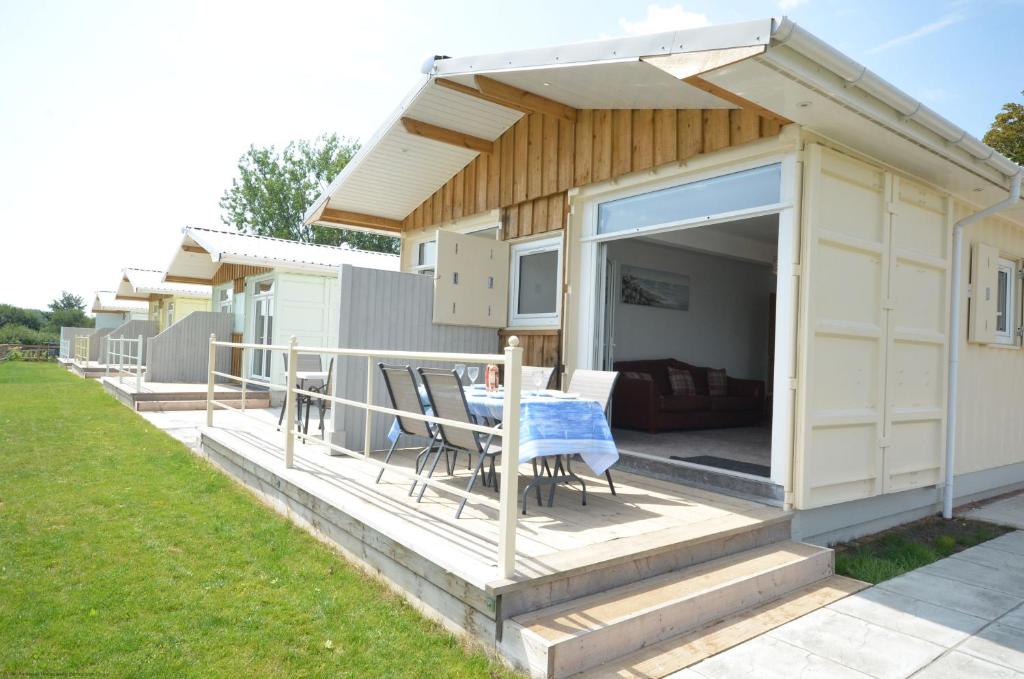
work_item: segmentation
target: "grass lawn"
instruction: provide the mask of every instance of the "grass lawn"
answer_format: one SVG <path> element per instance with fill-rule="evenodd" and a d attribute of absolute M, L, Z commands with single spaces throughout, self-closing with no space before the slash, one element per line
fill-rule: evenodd
<path fill-rule="evenodd" d="M 480 652 L 466 651 L 458 639 L 421 617 L 408 604 L 350 566 L 334 552 L 265 507 L 171 438 L 105 394 L 98 384 L 75 377 L 54 364 L 0 363 L 0 675 L 65 675 L 209 677 L 302 676 L 367 677 L 512 677 L 512 673 Z"/>
<path fill-rule="evenodd" d="M 835 546 L 835 569 L 837 574 L 844 575 L 874 584 L 900 575 L 1009 532 L 1013 529 L 982 522 L 957 518 L 947 521 L 938 517 L 931 517 L 854 541 Z"/>

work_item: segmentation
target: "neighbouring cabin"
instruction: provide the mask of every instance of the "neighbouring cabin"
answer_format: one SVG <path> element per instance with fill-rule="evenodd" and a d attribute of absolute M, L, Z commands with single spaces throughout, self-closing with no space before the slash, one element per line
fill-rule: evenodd
<path fill-rule="evenodd" d="M 135 320 L 148 320 L 149 309 L 147 305 L 139 301 L 117 299 L 117 293 L 112 291 L 97 291 L 91 309 L 96 320 L 95 329 L 116 328 L 128 321 Z"/>
<path fill-rule="evenodd" d="M 156 322 L 160 333 L 194 311 L 210 311 L 210 286 L 164 282 L 164 272 L 156 270 L 125 268 L 116 295 L 117 300 L 134 300 L 143 301 L 148 304 L 148 320 Z"/>

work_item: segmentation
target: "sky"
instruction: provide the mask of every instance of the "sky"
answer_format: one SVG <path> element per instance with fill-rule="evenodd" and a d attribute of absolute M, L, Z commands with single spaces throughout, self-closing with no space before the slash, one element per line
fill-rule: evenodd
<path fill-rule="evenodd" d="M 222 226 L 218 202 L 237 172 L 238 159 L 250 145 L 276 146 L 330 132 L 355 139 L 367 139 L 420 77 L 420 67 L 430 55 L 463 56 L 785 15 L 980 138 L 1004 103 L 1021 100 L 1024 78 L 1017 47 L 1024 24 L 1024 0 L 889 1 L 811 0 L 719 0 L 651 3 L 624 0 L 414 1 L 175 1 L 171 2 L 0 0 L 0 302 L 41 309 L 66 289 L 91 301 L 95 290 L 115 288 L 124 267 L 163 268 L 169 263 L 186 225 Z"/>

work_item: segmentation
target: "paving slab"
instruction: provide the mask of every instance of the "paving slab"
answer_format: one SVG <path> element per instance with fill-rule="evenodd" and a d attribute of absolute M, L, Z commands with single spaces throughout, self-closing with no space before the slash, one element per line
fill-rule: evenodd
<path fill-rule="evenodd" d="M 1014 553 L 986 546 L 982 544 L 952 555 L 952 559 L 960 559 L 997 569 L 1016 569 L 1020 572 L 1024 572 L 1024 557 Z"/>
<path fill-rule="evenodd" d="M 1024 604 L 1006 614 L 999 619 L 999 623 L 1024 630 Z"/>
<path fill-rule="evenodd" d="M 852 595 L 830 605 L 829 609 L 864 620 L 893 631 L 905 634 L 949 648 L 962 641 L 988 624 L 987 620 L 972 615 L 917 599 L 892 591 L 876 587 Z"/>
<path fill-rule="evenodd" d="M 1024 568 L 996 568 L 957 558 L 946 558 L 918 569 L 920 573 L 939 576 L 962 583 L 975 585 L 1018 597 L 1024 597 Z"/>
<path fill-rule="evenodd" d="M 1005 551 L 1024 556 L 1024 530 L 1020 530 L 1004 535 L 984 543 L 984 546 Z"/>
<path fill-rule="evenodd" d="M 710 679 L 791 679 L 796 676 L 805 679 L 865 679 L 870 676 L 767 635 L 763 635 L 734 647 L 691 668 L 698 676 Z M 689 679 L 689 675 L 677 674 L 670 676 L 674 679 Z"/>
<path fill-rule="evenodd" d="M 914 679 L 1024 679 L 1024 675 L 1011 669 L 976 657 L 962 652 L 955 651 L 945 655 L 913 676 Z"/>
<path fill-rule="evenodd" d="M 920 569 L 878 584 L 876 587 L 982 618 L 989 621 L 994 620 L 1024 602 L 1024 598 L 965 583 L 957 583 L 952 587 L 948 578 L 927 574 Z"/>
<path fill-rule="evenodd" d="M 989 503 L 975 509 L 967 511 L 962 515 L 966 518 L 1008 526 L 1024 530 L 1024 492 L 1019 494 Z"/>
<path fill-rule="evenodd" d="M 794 645 L 816 655 L 880 679 L 896 679 L 909 676 L 945 652 L 945 647 L 827 608 L 823 608 L 769 632 L 770 636 Z"/>
<path fill-rule="evenodd" d="M 1018 672 L 1024 672 L 1024 636 L 1020 629 L 1001 624 L 997 622 L 987 627 L 961 644 L 958 650 L 971 655 L 1012 669 Z"/>

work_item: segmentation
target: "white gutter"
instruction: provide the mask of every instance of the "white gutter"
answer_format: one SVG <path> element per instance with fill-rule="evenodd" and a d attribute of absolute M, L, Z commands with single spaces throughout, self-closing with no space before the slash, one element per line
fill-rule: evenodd
<path fill-rule="evenodd" d="M 958 371 L 961 319 L 961 300 L 963 232 L 966 227 L 1007 208 L 1015 206 L 1020 198 L 1023 169 L 1019 169 L 1011 180 L 1010 192 L 1007 198 L 987 208 L 969 215 L 955 224 L 953 231 L 953 240 L 951 286 L 951 310 L 949 340 L 950 344 L 949 354 L 947 420 L 945 462 L 945 480 L 943 492 L 943 510 L 942 514 L 945 519 L 951 519 L 953 514 L 954 494 L 954 469 L 956 446 L 956 411 L 958 388 Z"/>
<path fill-rule="evenodd" d="M 966 153 L 968 158 L 994 169 L 1008 178 L 1019 172 L 1020 166 L 969 134 L 919 101 L 914 99 L 865 67 L 805 30 L 784 16 L 777 24 L 772 35 L 771 48 L 784 45 L 815 65 L 825 69 L 841 79 L 844 89 L 857 90 L 886 105 L 894 113 L 885 116 L 877 106 L 869 110 L 847 92 L 837 92 L 830 88 L 829 95 L 882 124 L 900 129 L 903 134 L 962 165 L 964 161 L 950 156 L 950 147 Z M 787 59 L 783 53 L 768 49 L 763 58 L 812 82 L 820 81 L 820 74 L 812 73 Z M 940 139 L 927 139 L 910 126 L 912 121 Z"/>

